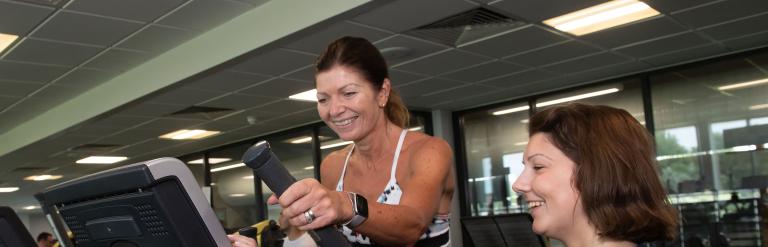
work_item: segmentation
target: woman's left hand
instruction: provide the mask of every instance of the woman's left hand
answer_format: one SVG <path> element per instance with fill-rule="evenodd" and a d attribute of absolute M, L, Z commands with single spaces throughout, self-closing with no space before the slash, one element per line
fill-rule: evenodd
<path fill-rule="evenodd" d="M 255 239 L 248 237 L 240 235 L 227 235 L 227 236 L 231 243 L 233 247 L 258 247 L 258 244 L 257 244 Z"/>
<path fill-rule="evenodd" d="M 315 179 L 303 179 L 288 187 L 278 200 L 274 195 L 268 199 L 268 204 L 275 204 L 279 203 L 283 209 L 282 216 L 286 218 L 291 225 L 297 227 L 301 230 L 311 230 L 316 229 L 346 221 L 352 217 L 351 203 L 343 193 L 331 190 L 322 185 Z"/>

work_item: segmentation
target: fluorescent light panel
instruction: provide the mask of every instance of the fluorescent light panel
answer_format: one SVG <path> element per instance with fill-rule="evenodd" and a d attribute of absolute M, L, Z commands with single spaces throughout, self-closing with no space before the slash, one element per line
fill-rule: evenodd
<path fill-rule="evenodd" d="M 618 0 L 605 3 L 557 17 L 545 20 L 544 23 L 557 29 L 578 36 L 606 29 L 628 23 L 658 15 L 661 14 L 646 4 L 636 0 Z"/>
<path fill-rule="evenodd" d="M 47 175 L 37 175 L 25 177 L 24 180 L 35 181 L 54 180 L 59 179 L 63 177 L 62 175 L 49 175 L 45 174 Z"/>
<path fill-rule="evenodd" d="M 245 165 L 244 163 L 239 163 L 231 165 L 230 165 L 214 168 L 210 170 L 213 174 L 213 172 L 217 172 L 232 169 L 242 167 L 246 166 Z"/>
<path fill-rule="evenodd" d="M 232 160 L 229 158 L 208 158 L 209 165 L 210 164 L 216 164 L 226 162 Z M 193 160 L 188 162 L 188 164 L 204 164 L 203 159 L 196 159 L 198 160 Z"/>
<path fill-rule="evenodd" d="M 321 149 L 327 149 L 342 146 L 347 145 L 353 143 L 353 141 L 340 141 L 342 142 L 338 142 L 321 146 Z"/>
<path fill-rule="evenodd" d="M 289 99 L 305 101 L 317 102 L 317 91 L 316 89 L 312 89 L 307 91 L 289 96 Z"/>
<path fill-rule="evenodd" d="M 160 136 L 160 138 L 167 139 L 181 140 L 188 139 L 200 139 L 204 138 L 220 133 L 220 131 L 212 131 L 197 129 L 191 130 L 184 129 L 176 131 Z"/>
<path fill-rule="evenodd" d="M 14 42 L 18 37 L 17 35 L 6 34 L 4 33 L 0 33 L 0 54 Z"/>
<path fill-rule="evenodd" d="M 516 112 L 525 111 L 529 109 L 531 107 L 527 106 L 522 106 L 520 107 L 516 107 L 508 109 L 497 111 L 496 111 L 491 114 L 496 115 L 502 115 Z"/>
<path fill-rule="evenodd" d="M 121 156 L 90 156 L 76 161 L 77 164 L 111 164 L 119 162 L 127 159 L 127 157 Z"/>
<path fill-rule="evenodd" d="M 290 143 L 295 144 L 308 143 L 312 141 L 312 137 L 308 136 L 302 136 L 293 139 L 289 141 Z"/>
<path fill-rule="evenodd" d="M 236 194 L 231 194 L 228 196 L 233 197 L 243 197 L 247 196 L 247 194 L 241 193 L 234 193 Z"/>
<path fill-rule="evenodd" d="M 22 208 L 26 210 L 32 210 L 37 209 L 40 207 L 38 206 L 27 206 L 25 207 Z"/>
<path fill-rule="evenodd" d="M 14 192 L 19 190 L 19 187 L 0 187 L 0 193 L 5 193 Z"/>
<path fill-rule="evenodd" d="M 313 170 L 314 168 L 314 166 L 308 166 L 303 168 L 305 170 Z"/>
<path fill-rule="evenodd" d="M 557 99 L 543 102 L 535 104 L 538 107 L 542 107 L 573 101 L 588 98 L 609 94 L 614 93 L 620 91 L 619 87 L 607 89 L 588 93 Z M 498 111 L 491 113 L 494 115 L 500 115 L 527 110 L 530 108 L 527 106 L 517 107 Z M 521 123 L 527 123 L 526 119 L 525 122 L 521 121 Z"/>
<path fill-rule="evenodd" d="M 766 83 L 768 83 L 768 78 L 763 78 L 765 79 L 761 79 L 750 81 L 744 82 L 731 84 L 729 85 L 718 87 L 718 90 L 724 91 L 727 90 L 735 89 L 744 88 L 755 86 Z"/>
<path fill-rule="evenodd" d="M 749 107 L 749 110 L 757 110 L 766 109 L 768 108 L 768 104 L 760 104 L 756 105 L 753 105 Z"/>

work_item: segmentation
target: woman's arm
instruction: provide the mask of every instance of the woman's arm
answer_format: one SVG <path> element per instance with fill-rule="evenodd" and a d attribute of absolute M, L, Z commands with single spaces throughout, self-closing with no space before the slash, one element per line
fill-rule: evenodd
<path fill-rule="evenodd" d="M 437 213 L 450 173 L 452 165 L 452 151 L 446 142 L 440 139 L 430 137 L 422 144 L 411 145 L 417 149 L 410 154 L 408 180 L 398 182 L 403 192 L 399 205 L 390 205 L 372 202 L 375 198 L 369 199 L 369 217 L 365 222 L 354 230 L 372 238 L 375 242 L 386 245 L 410 245 L 416 242 L 430 224 L 433 218 Z"/>

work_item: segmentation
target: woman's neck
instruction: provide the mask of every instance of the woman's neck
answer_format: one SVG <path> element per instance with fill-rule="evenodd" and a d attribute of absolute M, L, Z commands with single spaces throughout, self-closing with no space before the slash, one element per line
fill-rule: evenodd
<path fill-rule="evenodd" d="M 596 229 L 591 225 L 588 227 L 582 227 L 574 228 L 575 232 L 569 237 L 562 239 L 565 245 L 569 247 L 634 247 L 637 245 L 630 241 L 626 241 L 609 239 L 598 236 Z"/>
<path fill-rule="evenodd" d="M 376 126 L 372 129 L 370 133 L 360 140 L 355 142 L 355 152 L 362 158 L 366 160 L 373 161 L 388 155 L 394 147 L 393 143 L 396 142 L 402 129 L 393 123 L 387 120 L 383 115 L 383 119 L 377 122 Z"/>

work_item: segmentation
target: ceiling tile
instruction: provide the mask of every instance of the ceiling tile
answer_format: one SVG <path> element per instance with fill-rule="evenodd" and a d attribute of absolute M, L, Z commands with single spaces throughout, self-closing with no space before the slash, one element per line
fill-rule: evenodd
<path fill-rule="evenodd" d="M 103 53 L 87 63 L 82 67 L 106 70 L 119 71 L 121 72 L 126 71 L 139 65 L 151 58 L 151 55 L 146 53 L 113 48 Z"/>
<path fill-rule="evenodd" d="M 29 110 L 15 110 L 11 109 L 11 110 L 4 112 L 0 113 L 0 118 L 4 119 L 0 123 L 0 133 L 4 133 L 22 123 L 36 116 L 37 114 L 36 112 Z"/>
<path fill-rule="evenodd" d="M 723 53 L 727 51 L 726 49 L 718 45 L 710 44 L 706 44 L 708 45 L 697 46 L 686 49 L 679 50 L 669 53 L 662 54 L 657 56 L 648 57 L 641 60 L 653 65 L 660 66 L 667 65 L 676 64 L 684 62 L 689 62 L 693 60 L 699 60 Z"/>
<path fill-rule="evenodd" d="M 311 109 L 307 110 L 291 114 L 277 119 L 283 126 L 288 127 L 295 127 L 308 124 L 314 122 L 321 121 L 316 109 Z"/>
<path fill-rule="evenodd" d="M 465 46 L 460 47 L 461 49 L 499 58 L 541 47 L 553 44 L 567 40 L 566 38 L 554 33 L 532 25 L 505 34 Z"/>
<path fill-rule="evenodd" d="M 424 75 L 407 72 L 394 69 L 391 69 L 387 72 L 389 72 L 390 82 L 391 80 L 392 85 L 396 87 L 405 84 L 407 84 L 414 81 L 423 79 L 428 77 Z"/>
<path fill-rule="evenodd" d="M 118 0 L 76 0 L 66 5 L 66 9 L 70 10 L 120 18 L 148 22 L 154 20 L 182 4 L 185 0 L 132 0 L 128 1 Z"/>
<path fill-rule="evenodd" d="M 109 46 L 126 37 L 133 32 L 139 29 L 143 24 L 88 15 L 79 14 L 63 11 L 56 14 L 52 19 L 34 33 L 33 32 L 32 37 L 36 37 L 55 40 L 88 44 L 105 46 Z"/>
<path fill-rule="evenodd" d="M 82 68 L 78 68 L 70 72 L 59 80 L 57 80 L 55 84 L 58 85 L 77 86 L 83 88 L 89 88 L 98 85 L 107 81 L 116 76 L 118 72 L 112 71 L 108 71 L 93 69 Z"/>
<path fill-rule="evenodd" d="M 457 0 L 421 0 L 419 1 L 394 1 L 358 16 L 352 20 L 363 24 L 388 30 L 395 32 L 400 32 L 418 27 L 441 19 L 477 7 L 465 1 Z"/>
<path fill-rule="evenodd" d="M 768 1 L 762 0 L 730 0 L 728 1 L 720 1 L 699 7 L 685 10 L 673 14 L 673 16 L 685 24 L 694 27 L 702 27 L 719 23 L 738 18 L 752 15 L 768 11 Z"/>
<path fill-rule="evenodd" d="M 128 145 L 152 139 L 158 139 L 159 136 L 169 133 L 170 131 L 166 129 L 151 129 L 135 128 L 107 136 L 99 140 L 98 139 L 98 143 L 104 143 L 120 145 Z"/>
<path fill-rule="evenodd" d="M 314 83 L 308 83 L 308 82 L 292 80 L 280 78 L 276 78 L 276 79 L 263 82 L 248 88 L 239 92 L 243 94 L 256 95 L 267 97 L 276 98 L 288 98 L 288 96 L 299 93 L 309 90 L 314 89 Z"/>
<path fill-rule="evenodd" d="M 431 42 L 418 39 L 403 35 L 397 35 L 376 43 L 376 47 L 378 47 L 389 66 L 395 66 L 400 63 L 417 58 L 443 50 L 447 49 L 448 47 L 440 44 L 436 44 Z"/>
<path fill-rule="evenodd" d="M 636 43 L 664 36 L 686 31 L 687 29 L 668 17 L 664 16 L 660 16 L 620 26 L 613 28 L 584 35 L 578 38 L 609 48 L 613 48 L 629 44 Z"/>
<path fill-rule="evenodd" d="M 25 97 L 30 93 L 42 87 L 44 84 L 28 83 L 12 82 L 0 81 L 0 96 L 4 96 L 4 98 L 11 97 L 15 98 L 20 97 Z M 2 102 L 7 102 L 0 99 L 0 111 L 5 107 Z"/>
<path fill-rule="evenodd" d="M 157 103 L 150 103 L 146 102 L 146 99 L 141 99 L 123 106 L 114 113 L 121 114 L 139 116 L 144 116 L 155 117 L 164 116 L 183 109 L 189 106 L 187 105 L 161 104 Z"/>
<path fill-rule="evenodd" d="M 552 73 L 534 69 L 530 70 L 524 71 L 488 81 L 482 82 L 481 84 L 497 87 L 508 88 L 518 87 L 520 86 L 539 81 L 555 78 L 557 75 Z"/>
<path fill-rule="evenodd" d="M 396 66 L 396 69 L 430 75 L 436 75 L 457 70 L 467 66 L 476 64 L 491 60 L 490 58 L 485 57 L 458 50 L 448 50 L 450 51 L 440 53 L 435 55 L 420 59 Z"/>
<path fill-rule="evenodd" d="M 43 100 L 46 102 L 51 102 L 50 106 L 53 106 L 59 103 L 70 99 L 75 97 L 79 95 L 83 92 L 82 88 L 70 86 L 58 85 L 50 85 L 30 96 L 35 99 Z"/>
<path fill-rule="evenodd" d="M 763 31 L 765 32 L 761 32 L 740 37 L 732 39 L 727 40 L 723 42 L 725 45 L 733 50 L 752 49 L 752 48 L 764 46 L 768 44 L 768 31 Z"/>
<path fill-rule="evenodd" d="M 0 95 L 0 112 L 3 112 L 4 109 L 14 103 L 18 101 L 21 97 L 17 97 L 5 95 Z M 8 89 L 9 88 L 5 83 L 1 82 L 0 83 L 0 87 L 4 90 Z M 0 133 L 3 133 L 3 130 L 0 126 Z M 2 114 L 0 114 L 0 118 L 2 118 Z"/>
<path fill-rule="evenodd" d="M 258 55 L 249 57 L 245 60 L 241 61 L 228 69 L 237 71 L 248 72 L 275 76 L 284 74 L 296 70 L 314 63 L 315 56 L 290 51 L 283 49 L 277 49 Z"/>
<path fill-rule="evenodd" d="M 768 30 L 768 13 L 767 12 L 760 15 L 747 18 L 738 21 L 721 24 L 701 29 L 699 30 L 718 40 L 724 40 L 760 32 Z"/>
<path fill-rule="evenodd" d="M 230 94 L 204 103 L 196 104 L 199 106 L 212 107 L 234 109 L 238 110 L 243 109 L 247 109 L 256 106 L 261 105 L 278 100 L 272 97 L 264 97 L 252 95 L 238 94 Z"/>
<path fill-rule="evenodd" d="M 187 128 L 194 125 L 201 123 L 205 121 L 199 120 L 188 119 L 166 118 L 159 118 L 141 125 L 139 128 L 142 129 L 151 129 L 166 130 L 169 132 Z"/>
<path fill-rule="evenodd" d="M 205 91 L 192 89 L 178 88 L 169 88 L 169 89 L 154 93 L 143 101 L 154 103 L 184 105 L 188 106 L 197 104 L 204 101 L 218 96 L 224 93 L 216 93 L 209 91 Z"/>
<path fill-rule="evenodd" d="M 701 5 L 705 5 L 710 2 L 717 1 L 720 0 L 676 0 L 672 1 L 666 0 L 643 0 L 653 8 L 663 13 L 669 13 L 684 9 L 690 8 Z"/>
<path fill-rule="evenodd" d="M 563 74 L 577 73 L 581 71 L 612 65 L 628 61 L 631 59 L 625 57 L 606 52 L 607 53 L 602 53 L 579 58 L 543 67 L 541 68 L 543 69 Z"/>
<path fill-rule="evenodd" d="M 527 68 L 507 62 L 499 61 L 494 61 L 492 62 L 486 63 L 458 71 L 442 75 L 439 77 L 466 82 L 477 82 L 496 77 L 524 70 Z"/>
<path fill-rule="evenodd" d="M 309 65 L 302 69 L 282 76 L 284 78 L 295 80 L 297 80 L 314 83 L 315 79 L 315 66 L 313 65 Z"/>
<path fill-rule="evenodd" d="M 614 65 L 597 68 L 578 72 L 571 75 L 570 76 L 574 78 L 581 84 L 589 82 L 600 81 L 608 79 L 637 73 L 652 67 L 648 65 L 640 62 L 630 61 L 623 63 L 618 63 Z"/>
<path fill-rule="evenodd" d="M 297 40 L 286 45 L 285 48 L 293 49 L 316 54 L 322 53 L 329 44 L 335 40 L 345 36 L 361 37 L 373 42 L 382 39 L 391 35 L 390 33 L 370 28 L 357 24 L 344 21 L 340 21 L 329 26 L 323 27 L 319 29 L 308 30 L 311 34 L 303 36 Z"/>
<path fill-rule="evenodd" d="M 114 128 L 123 129 L 134 127 L 140 124 L 145 123 L 153 119 L 152 117 L 137 116 L 125 115 L 121 115 L 117 114 L 115 115 L 111 115 L 91 120 L 83 127 L 88 128 L 97 126 L 104 127 L 110 127 Z"/>
<path fill-rule="evenodd" d="M 160 151 L 186 142 L 191 142 L 188 140 L 181 141 L 177 140 L 153 139 L 143 142 L 137 143 L 126 148 L 115 151 L 115 153 L 121 154 L 129 157 L 138 156 L 144 156 L 152 154 Z"/>
<path fill-rule="evenodd" d="M 63 74 L 69 69 L 65 67 L 44 65 L 21 63 L 0 60 L 0 80 L 31 82 L 48 82 Z"/>
<path fill-rule="evenodd" d="M 499 88 L 482 85 L 467 85 L 453 88 L 435 93 L 425 95 L 424 98 L 432 99 L 434 103 L 440 102 L 458 99 L 471 97 L 473 96 L 486 94 L 486 93 L 498 90 Z"/>
<path fill-rule="evenodd" d="M 312 102 L 292 100 L 286 100 L 282 100 L 255 108 L 253 110 L 257 111 L 274 113 L 289 114 L 296 112 L 312 109 L 316 107 L 316 103 Z"/>
<path fill-rule="evenodd" d="M 166 25 L 201 31 L 205 31 L 217 26 L 255 7 L 249 4 L 233 1 L 207 0 L 197 0 L 191 1 L 183 7 L 169 15 L 158 21 L 158 23 Z M 201 18 L 202 15 L 206 18 Z"/>
<path fill-rule="evenodd" d="M 98 47 L 67 44 L 30 39 L 26 39 L 10 52 L 5 58 L 11 60 L 36 63 L 40 63 L 73 67 L 79 65 L 99 52 L 103 49 Z"/>
<path fill-rule="evenodd" d="M 134 35 L 117 45 L 117 47 L 121 48 L 144 51 L 155 53 L 165 52 L 185 42 L 195 36 L 197 34 L 186 30 L 160 25 L 150 25 L 145 29 Z"/>
<path fill-rule="evenodd" d="M 229 92 L 239 90 L 263 81 L 269 79 L 269 77 L 247 73 L 238 72 L 229 70 L 214 70 L 216 71 L 205 72 L 200 75 L 197 75 L 191 78 L 186 79 L 180 83 L 184 88 L 197 89 L 202 90 L 222 92 Z"/>
<path fill-rule="evenodd" d="M 15 2 L 0 2 L 0 24 L 0 33 L 4 33 L 13 34 L 21 36 L 25 36 L 51 13 L 55 10 L 53 8 L 21 3 Z"/>
<path fill-rule="evenodd" d="M 439 91 L 463 85 L 466 85 L 464 83 L 437 78 L 432 78 L 425 80 L 412 83 L 396 88 L 400 94 L 402 98 L 413 98 Z"/>
<path fill-rule="evenodd" d="M 559 62 L 563 60 L 595 53 L 600 52 L 600 50 L 596 48 L 577 41 L 566 41 L 568 42 L 561 43 L 551 46 L 535 50 L 506 58 L 506 60 L 525 65 L 536 67 L 548 64 Z"/>
<path fill-rule="evenodd" d="M 663 53 L 671 52 L 673 51 L 706 44 L 709 42 L 695 33 L 689 32 L 667 37 L 660 39 L 633 45 L 623 47 L 616 49 L 616 51 L 639 58 L 647 57 Z"/>
<path fill-rule="evenodd" d="M 552 18 L 568 13 L 586 8 L 603 3 L 605 1 L 599 0 L 582 0 L 570 1 L 548 0 L 526 1 L 520 1 L 509 0 L 505 1 L 499 1 L 491 5 L 492 6 L 521 17 L 525 20 L 532 22 L 539 22 L 547 19 Z"/>

